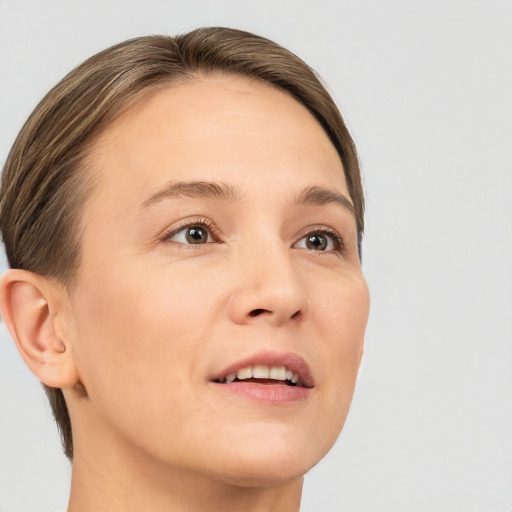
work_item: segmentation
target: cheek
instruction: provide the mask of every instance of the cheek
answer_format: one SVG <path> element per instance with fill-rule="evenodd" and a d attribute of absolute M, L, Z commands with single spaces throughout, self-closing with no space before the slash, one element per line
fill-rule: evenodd
<path fill-rule="evenodd" d="M 175 387 L 179 382 L 184 372 L 177 371 L 183 366 L 194 366 L 194 353 L 201 348 L 202 335 L 207 329 L 208 312 L 205 307 L 207 296 L 190 286 L 188 276 L 179 274 L 168 276 L 131 267 L 130 269 L 119 267 L 115 271 L 88 281 L 76 303 L 75 310 L 78 324 L 77 361 L 86 387 L 92 395 L 104 396 L 107 389 L 123 387 L 126 392 L 133 390 L 137 396 L 136 389 L 159 389 L 168 385 L 171 380 Z"/>
<path fill-rule="evenodd" d="M 201 355 L 208 351 L 207 336 L 212 328 L 212 319 L 219 317 L 214 305 L 220 301 L 212 298 L 211 283 L 184 272 L 171 272 L 164 268 L 149 270 L 119 267 L 109 273 L 87 281 L 76 301 L 75 308 L 78 330 L 75 353 L 80 376 L 88 394 L 92 406 L 89 410 L 96 425 L 109 425 L 109 430 L 132 443 L 146 443 L 148 451 L 156 450 L 154 440 L 168 439 L 166 449 L 179 453 L 186 444 L 177 442 L 190 434 L 190 418 L 197 418 L 196 404 L 200 403 L 199 389 Z M 171 424 L 173 436 L 168 436 Z"/>
<path fill-rule="evenodd" d="M 121 385 L 137 393 L 137 389 L 162 389 L 172 384 L 174 391 L 181 384 L 193 379 L 200 356 L 208 352 L 208 341 L 215 327 L 226 313 L 223 308 L 229 279 L 221 272 L 212 272 L 209 266 L 198 266 L 174 264 L 137 265 L 130 261 L 120 261 L 113 269 L 111 264 L 108 272 L 83 274 L 94 277 L 84 281 L 75 305 L 78 326 L 77 357 L 84 384 L 89 386 L 91 393 L 104 394 L 105 387 L 110 386 L 114 389 Z"/>
<path fill-rule="evenodd" d="M 369 294 L 366 282 L 361 274 L 359 275 L 342 275 L 337 279 L 331 279 L 329 282 L 325 281 L 323 286 L 316 291 L 314 302 L 311 309 L 314 317 L 314 325 L 320 329 L 323 339 L 330 340 L 328 351 L 347 353 L 354 351 L 359 351 L 362 347 L 369 311 Z"/>
<path fill-rule="evenodd" d="M 325 371 L 322 381 L 322 385 L 337 417 L 341 428 L 351 401 L 364 345 L 364 337 L 369 311 L 369 294 L 365 279 L 361 276 L 345 276 L 325 287 L 314 308 L 315 324 L 319 331 L 319 343 L 323 345 L 323 350 L 318 352 L 318 357 L 322 358 L 321 364 Z"/>

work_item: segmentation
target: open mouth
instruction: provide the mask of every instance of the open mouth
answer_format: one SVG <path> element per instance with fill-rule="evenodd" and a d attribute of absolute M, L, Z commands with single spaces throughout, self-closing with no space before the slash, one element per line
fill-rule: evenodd
<path fill-rule="evenodd" d="M 214 382 L 222 384 L 230 384 L 239 382 L 254 383 L 265 385 L 278 385 L 287 386 L 308 387 L 301 381 L 299 373 L 289 369 L 285 366 L 251 365 L 240 369 L 235 372 L 230 372 L 223 377 L 214 380 Z"/>

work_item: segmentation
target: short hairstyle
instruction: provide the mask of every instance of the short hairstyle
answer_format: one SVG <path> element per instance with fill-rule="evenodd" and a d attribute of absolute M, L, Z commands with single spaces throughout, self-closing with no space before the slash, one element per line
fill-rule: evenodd
<path fill-rule="evenodd" d="M 340 156 L 349 192 L 354 205 L 359 245 L 363 230 L 364 201 L 357 153 L 352 139 L 337 107 L 316 73 L 297 56 L 272 41 L 250 33 L 228 28 L 213 27 L 198 29 L 175 37 L 158 35 L 132 39 L 113 46 L 93 56 L 74 69 L 41 100 L 22 128 L 9 154 L 4 167 L 0 195 L 0 226 L 9 266 L 56 278 L 71 290 L 80 261 L 81 213 L 92 188 L 86 162 L 89 150 L 98 136 L 129 107 L 150 91 L 217 72 L 240 75 L 261 81 L 287 93 L 308 109 L 323 128 Z M 65 400 L 61 389 L 45 387 L 60 433 L 65 454 L 72 460 L 73 448 L 71 424 Z"/>

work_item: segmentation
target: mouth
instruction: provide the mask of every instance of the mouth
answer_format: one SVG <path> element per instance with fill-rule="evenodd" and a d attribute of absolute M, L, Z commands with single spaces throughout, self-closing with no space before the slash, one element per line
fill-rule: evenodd
<path fill-rule="evenodd" d="M 250 384 L 264 386 L 299 388 L 310 389 L 314 387 L 314 383 L 311 371 L 305 360 L 296 354 L 283 354 L 272 352 L 264 352 L 241 360 L 225 369 L 210 380 L 214 383 L 229 386 L 234 386 L 244 384 Z"/>
<path fill-rule="evenodd" d="M 299 373 L 290 369 L 285 366 L 269 366 L 261 364 L 247 366 L 227 374 L 223 377 L 213 381 L 222 384 L 229 384 L 239 382 L 257 383 L 264 385 L 280 385 L 306 387 L 300 379 Z"/>

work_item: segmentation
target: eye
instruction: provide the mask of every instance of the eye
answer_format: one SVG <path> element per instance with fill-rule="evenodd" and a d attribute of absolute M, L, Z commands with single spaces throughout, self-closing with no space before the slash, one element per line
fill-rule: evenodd
<path fill-rule="evenodd" d="M 210 243 L 216 241 L 212 235 L 212 231 L 210 227 L 205 224 L 207 223 L 203 221 L 201 222 L 195 222 L 174 230 L 165 236 L 165 241 L 170 242 L 175 242 L 188 245 L 196 245 Z"/>
<path fill-rule="evenodd" d="M 294 248 L 306 249 L 311 251 L 326 252 L 331 252 L 335 251 L 342 252 L 344 248 L 343 240 L 337 232 L 329 228 L 323 227 L 323 228 L 310 231 L 294 244 Z"/>

